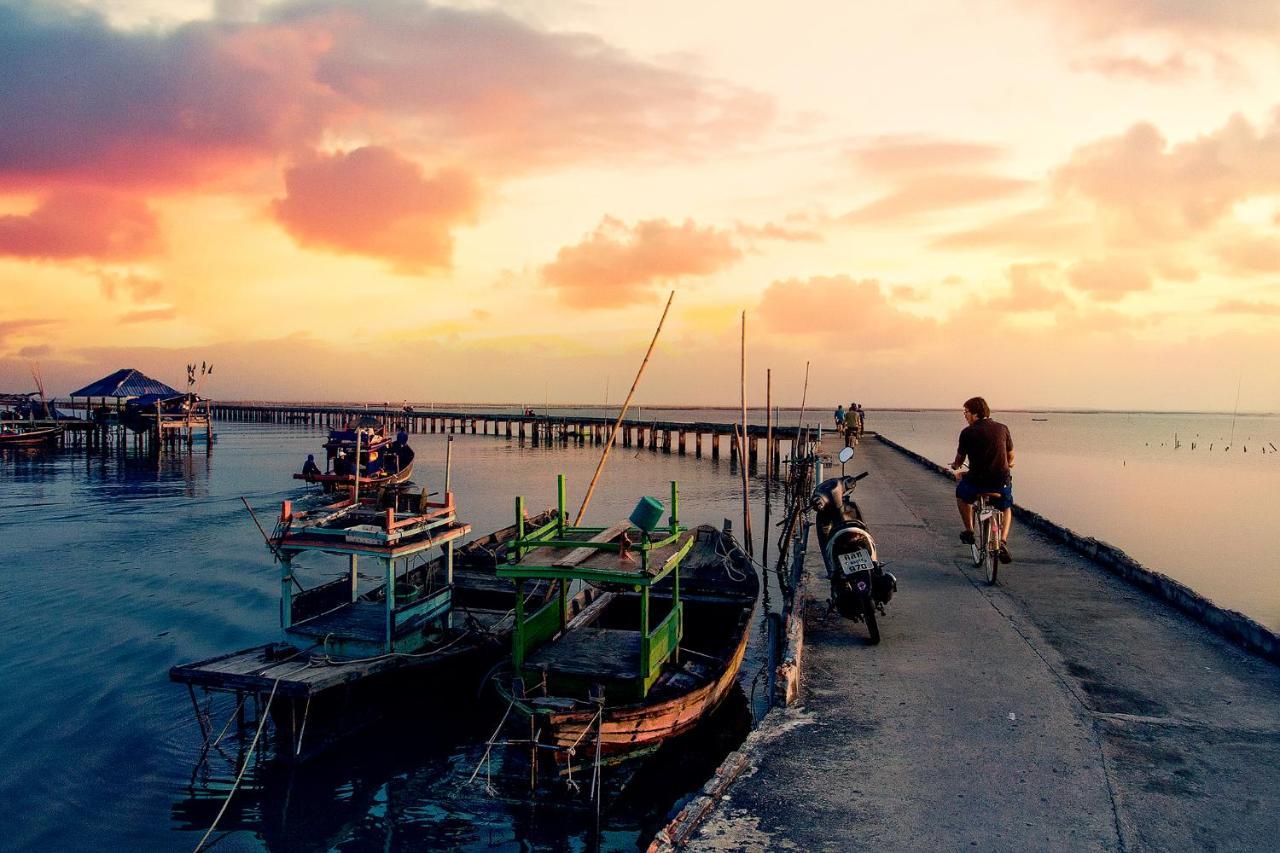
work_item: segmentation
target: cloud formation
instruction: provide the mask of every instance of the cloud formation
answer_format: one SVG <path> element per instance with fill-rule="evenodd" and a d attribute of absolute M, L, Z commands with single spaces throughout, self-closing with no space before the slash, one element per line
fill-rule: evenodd
<path fill-rule="evenodd" d="M 1012 196 L 1034 186 L 1030 181 L 983 174 L 938 174 L 905 181 L 888 194 L 856 209 L 842 217 L 842 221 L 849 223 L 870 224 L 895 221 L 923 214 L 979 204 Z"/>
<path fill-rule="evenodd" d="M 782 335 L 814 337 L 825 340 L 838 349 L 855 349 L 860 351 L 912 349 L 937 331 L 937 323 L 900 310 L 885 296 L 878 281 L 839 275 L 775 281 L 766 288 L 757 310 L 768 330 Z"/>
<path fill-rule="evenodd" d="M 1131 293 L 1151 289 L 1153 282 L 1151 274 L 1140 264 L 1129 258 L 1117 257 L 1078 261 L 1066 270 L 1067 279 L 1073 287 L 1100 301 L 1116 301 Z"/>
<path fill-rule="evenodd" d="M 857 167 L 873 175 L 891 176 L 949 172 L 957 169 L 989 166 L 1004 156 L 1003 150 L 995 145 L 959 140 L 951 140 L 903 136 L 885 136 L 857 145 L 848 151 L 847 157 Z"/>
<path fill-rule="evenodd" d="M 127 260 L 148 256 L 158 251 L 162 244 L 158 222 L 144 201 L 121 194 L 96 191 L 68 190 L 49 195 L 29 214 L 0 216 L 0 254 L 21 258 L 42 259 L 92 258 L 104 260 Z"/>
<path fill-rule="evenodd" d="M 662 219 L 641 221 L 630 227 L 618 219 L 606 216 L 595 230 L 576 245 L 561 247 L 554 260 L 541 268 L 542 279 L 557 291 L 561 300 L 570 305 L 588 308 L 617 307 L 645 301 L 652 295 L 654 285 L 686 277 L 710 275 L 738 261 L 743 254 L 734 244 L 729 233 L 712 227 L 699 227 L 691 219 L 677 225 Z"/>
<path fill-rule="evenodd" d="M 178 314 L 176 307 L 158 307 L 160 308 L 141 309 L 127 312 L 119 316 L 117 322 L 124 324 L 150 322 L 174 319 Z"/>
<path fill-rule="evenodd" d="M 428 178 L 415 163 L 386 148 L 370 146 L 316 158 L 287 170 L 285 177 L 286 195 L 272 203 L 278 222 L 303 246 L 386 259 L 398 273 L 413 274 L 450 267 L 454 227 L 474 220 L 480 195 L 474 179 L 459 170 L 443 170 Z"/>
<path fill-rule="evenodd" d="M 332 135 L 352 134 L 446 161 L 480 161 L 494 171 L 508 172 L 601 158 L 712 152 L 766 127 L 773 118 L 772 101 L 748 90 L 636 59 L 596 37 L 543 31 L 497 11 L 435 7 L 414 0 L 290 2 L 268 8 L 258 20 L 191 21 L 170 31 L 117 30 L 99 13 L 78 5 L 0 0 L 0 118 L 0 187 L 25 188 L 53 183 L 169 189 L 191 186 L 252 165 L 294 156 Z"/>

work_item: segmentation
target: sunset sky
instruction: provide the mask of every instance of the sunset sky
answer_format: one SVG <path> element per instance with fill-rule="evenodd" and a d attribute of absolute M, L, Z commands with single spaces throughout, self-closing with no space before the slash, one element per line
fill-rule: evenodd
<path fill-rule="evenodd" d="M 0 1 L 0 392 L 31 389 L 31 362 L 60 396 L 119 367 L 135 367 L 178 386 L 189 360 L 216 365 L 204 392 L 223 399 L 323 399 L 617 403 L 629 385 L 670 289 L 677 297 L 638 398 L 645 405 L 737 402 L 739 315 L 746 310 L 751 401 L 762 404 L 765 368 L 772 368 L 776 403 L 798 404 L 805 362 L 812 361 L 810 400 L 885 406 L 951 406 L 980 393 L 997 409 L 1028 406 L 1232 410 L 1280 411 L 1280 2 L 1255 0 L 906 0 L 896 3 L 529 0 L 502 3 L 351 0 L 270 3 L 245 0 Z"/>

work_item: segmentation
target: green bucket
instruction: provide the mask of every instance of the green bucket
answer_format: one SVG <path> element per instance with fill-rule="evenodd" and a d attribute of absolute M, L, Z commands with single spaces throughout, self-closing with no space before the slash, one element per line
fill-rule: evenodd
<path fill-rule="evenodd" d="M 629 518 L 630 522 L 646 533 L 651 532 L 660 526 L 665 507 L 661 500 L 647 496 L 640 499 Z"/>

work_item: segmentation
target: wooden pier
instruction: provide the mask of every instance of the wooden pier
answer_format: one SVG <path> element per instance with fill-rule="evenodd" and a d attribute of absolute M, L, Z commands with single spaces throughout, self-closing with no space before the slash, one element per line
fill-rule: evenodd
<path fill-rule="evenodd" d="M 411 433 L 463 433 L 498 436 L 541 444 L 603 445 L 607 440 L 615 418 L 580 415 L 526 415 L 497 412 L 422 410 L 391 407 L 304 405 L 234 402 L 212 402 L 212 418 L 231 421 L 338 427 L 358 416 L 371 416 Z M 685 455 L 691 452 L 700 459 L 707 453 L 714 461 L 722 456 L 722 443 L 731 459 L 736 461 L 737 451 L 733 438 L 734 424 L 725 422 L 686 422 L 631 418 L 623 420 L 617 443 L 622 447 Z M 746 440 L 749 464 L 756 464 L 764 444 L 776 467 L 781 463 L 784 443 L 788 453 L 807 428 L 749 425 Z"/>

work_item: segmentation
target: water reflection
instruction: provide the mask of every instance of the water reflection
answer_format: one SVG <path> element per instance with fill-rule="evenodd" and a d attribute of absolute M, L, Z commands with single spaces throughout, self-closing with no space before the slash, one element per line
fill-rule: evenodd
<path fill-rule="evenodd" d="M 605 795 L 599 820 L 585 787 L 575 793 L 565 784 L 530 795 L 524 773 L 504 770 L 503 761 L 512 754 L 499 752 L 473 783 L 468 779 L 485 758 L 485 740 L 502 709 L 465 703 L 427 715 L 402 715 L 300 767 L 275 760 L 259 761 L 221 819 L 217 836 L 248 831 L 273 851 L 482 849 L 611 850 L 640 848 L 743 738 L 752 723 L 746 695 L 736 687 L 717 711 L 694 731 L 665 745 L 655 753 L 605 772 Z M 247 740 L 233 740 L 196 768 L 190 787 L 171 806 L 174 828 L 203 833 L 218 816 L 246 750 Z"/>

